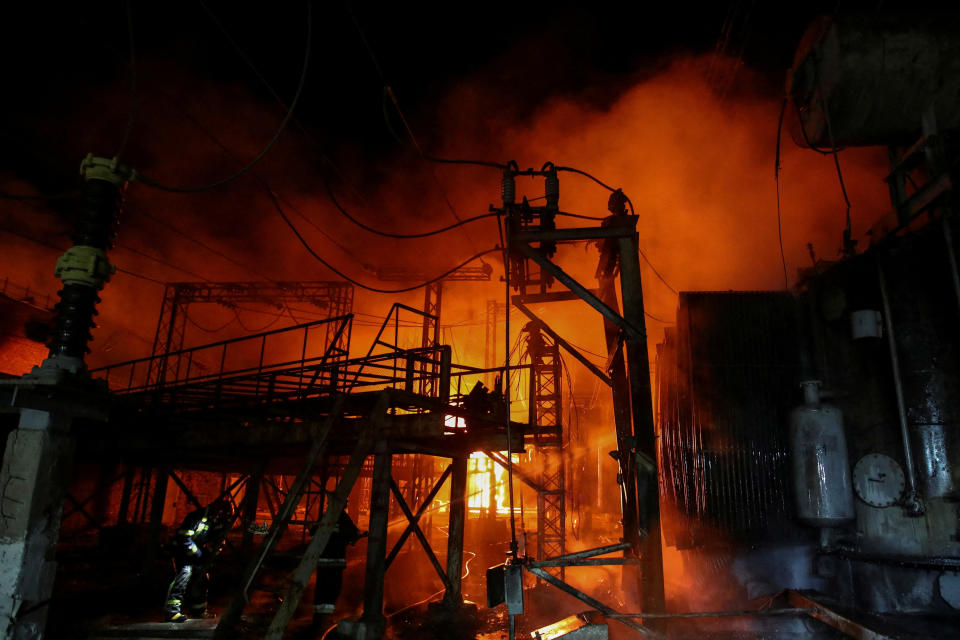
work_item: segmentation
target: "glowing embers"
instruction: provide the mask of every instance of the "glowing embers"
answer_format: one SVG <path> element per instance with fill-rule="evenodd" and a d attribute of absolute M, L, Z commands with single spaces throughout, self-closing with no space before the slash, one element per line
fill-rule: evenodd
<path fill-rule="evenodd" d="M 484 514 L 490 517 L 509 517 L 509 503 L 507 473 L 503 466 L 493 461 L 482 452 L 474 452 L 468 461 L 468 513 L 474 515 Z M 514 463 L 518 463 L 520 458 L 519 454 L 514 454 Z"/>

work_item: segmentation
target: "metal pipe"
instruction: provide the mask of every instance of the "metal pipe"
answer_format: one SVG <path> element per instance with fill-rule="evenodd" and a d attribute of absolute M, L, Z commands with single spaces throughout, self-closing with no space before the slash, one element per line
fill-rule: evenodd
<path fill-rule="evenodd" d="M 898 415 L 907 473 L 908 491 L 903 501 L 907 514 L 911 516 L 921 516 L 924 512 L 924 508 L 917 495 L 916 482 L 916 475 L 905 408 L 905 404 L 893 321 L 883 269 L 878 258 L 876 263 L 879 286 L 882 300 L 891 365 L 898 411 Z"/>
<path fill-rule="evenodd" d="M 813 608 L 792 608 L 787 608 L 752 610 L 739 610 L 708 612 L 666 613 L 618 613 L 605 615 L 606 618 L 615 619 L 628 618 L 663 619 L 706 618 L 735 617 L 766 616 L 805 614 L 817 610 Z"/>
<path fill-rule="evenodd" d="M 833 556 L 855 561 L 888 564 L 911 568 L 941 571 L 955 571 L 960 570 L 960 557 L 947 557 L 933 556 L 917 557 L 897 554 L 864 552 L 842 547 L 818 550 L 818 555 Z"/>

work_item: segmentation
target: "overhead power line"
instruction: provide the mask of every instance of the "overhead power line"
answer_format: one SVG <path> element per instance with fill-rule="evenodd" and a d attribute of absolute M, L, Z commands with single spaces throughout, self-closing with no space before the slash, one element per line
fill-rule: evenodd
<path fill-rule="evenodd" d="M 789 284 L 787 272 L 787 265 L 783 246 L 782 227 L 782 212 L 780 183 L 781 161 L 781 138 L 783 123 L 787 105 L 787 98 L 784 98 L 779 118 L 778 124 L 776 144 L 775 167 L 776 198 L 777 210 L 777 223 L 779 248 L 783 271 L 784 283 L 785 290 L 789 288 Z"/>
<path fill-rule="evenodd" d="M 402 110 L 394 92 L 389 84 L 373 50 L 358 20 L 348 5 L 347 11 L 351 18 L 375 68 L 387 95 L 390 99 L 417 153 L 423 158 L 427 158 Z M 432 166 L 428 165 L 428 170 L 441 195 L 454 218 L 459 222 L 463 222 Z M 476 248 L 473 238 L 463 230 L 470 244 Z M 478 162 L 471 162 L 471 164 L 478 164 Z"/>
<path fill-rule="evenodd" d="M 5 228 L 0 228 L 1 231 L 20 238 L 34 243 L 56 252 L 64 252 L 66 249 L 22 233 Z M 117 267 L 117 272 L 123 273 L 137 278 L 164 286 L 167 284 L 160 280 L 129 270 L 123 268 Z"/>
<path fill-rule="evenodd" d="M 218 29 L 240 58 L 282 109 L 288 111 L 292 110 L 262 73 L 250 57 L 226 28 L 216 15 L 203 0 L 199 0 L 201 6 Z M 292 121 L 300 131 L 306 136 L 319 152 L 321 158 L 340 178 L 345 184 L 349 185 L 352 191 L 358 194 L 359 192 L 346 178 L 344 174 L 333 160 L 326 152 L 320 142 L 314 134 L 302 124 L 298 118 L 294 117 Z"/>
<path fill-rule="evenodd" d="M 351 250 L 339 242 L 319 225 L 303 213 L 287 199 L 280 194 L 275 192 L 279 200 L 341 250 L 355 260 L 362 262 Z M 190 114 L 180 105 L 176 104 L 183 116 L 206 136 L 228 157 L 238 163 L 242 162 L 217 136 L 204 125 Z M 257 171 L 251 174 L 267 191 L 272 187 Z M 269 280 L 266 276 L 260 276 Z"/>
<path fill-rule="evenodd" d="M 139 180 L 150 186 L 166 191 L 177 193 L 196 193 L 212 189 L 228 183 L 245 174 L 260 162 L 272 148 L 277 141 L 291 119 L 301 97 L 306 80 L 312 44 L 312 1 L 307 0 L 307 33 L 304 58 L 303 64 L 298 85 L 290 107 L 274 135 L 263 149 L 254 158 L 235 173 L 222 179 L 202 185 L 187 187 L 172 186 L 161 183 L 149 176 L 138 172 Z"/>
<path fill-rule="evenodd" d="M 138 210 L 137 214 L 148 218 L 156 223 L 169 229 L 182 237 L 213 254 L 218 256 L 240 268 L 265 280 L 273 282 L 273 280 L 260 272 L 238 261 L 226 254 L 208 245 L 170 223 L 147 212 L 142 210 Z"/>
<path fill-rule="evenodd" d="M 126 17 L 129 53 L 129 99 L 127 119 L 120 146 L 115 154 L 116 157 L 121 157 L 127 147 L 134 124 L 135 114 L 135 105 L 137 89 L 136 84 L 136 64 L 134 30 L 133 21 L 133 0 L 126 0 Z"/>
<path fill-rule="evenodd" d="M 272 190 L 268 190 L 271 201 L 281 217 L 310 255 L 326 267 L 345 280 L 364 290 L 379 293 L 402 293 L 416 290 L 443 279 L 455 271 L 475 260 L 479 259 L 488 254 L 502 251 L 498 246 L 475 254 L 466 260 L 435 277 L 413 286 L 394 289 L 386 289 L 368 286 L 348 276 L 320 256 L 309 244 L 286 214 Z"/>
<path fill-rule="evenodd" d="M 386 237 L 398 239 L 409 239 L 422 238 L 441 234 L 457 228 L 474 221 L 497 216 L 497 213 L 490 213 L 478 215 L 441 228 L 426 232 L 410 234 L 402 234 L 383 231 L 370 226 L 357 219 L 352 215 L 340 204 L 333 192 L 329 184 L 325 180 L 324 185 L 329 198 L 339 212 L 350 221 L 361 228 L 375 234 Z"/>

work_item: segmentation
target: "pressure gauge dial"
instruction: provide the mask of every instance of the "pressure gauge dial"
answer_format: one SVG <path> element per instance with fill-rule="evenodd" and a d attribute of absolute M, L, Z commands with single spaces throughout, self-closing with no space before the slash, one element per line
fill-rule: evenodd
<path fill-rule="evenodd" d="M 853 475 L 853 482 L 856 493 L 861 500 L 870 506 L 882 508 L 891 506 L 897 503 L 903 494 L 905 486 L 905 479 L 903 471 L 897 461 L 887 455 L 876 453 L 863 456 L 855 465 Z"/>

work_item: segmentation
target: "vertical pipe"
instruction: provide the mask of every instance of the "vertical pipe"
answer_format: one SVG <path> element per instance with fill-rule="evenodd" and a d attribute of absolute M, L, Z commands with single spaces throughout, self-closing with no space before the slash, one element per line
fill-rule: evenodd
<path fill-rule="evenodd" d="M 916 516 L 923 515 L 924 509 L 919 499 L 916 487 L 916 475 L 906 413 L 894 328 L 886 283 L 882 267 L 878 259 L 877 264 L 877 273 L 883 308 L 893 378 L 898 412 L 898 416 L 903 446 L 907 474 L 908 492 L 904 499 L 904 504 L 907 515 Z"/>
<path fill-rule="evenodd" d="M 447 553 L 447 566 L 446 571 L 450 587 L 445 594 L 444 603 L 447 607 L 455 608 L 462 606 L 462 564 L 466 507 L 467 465 L 467 455 L 457 455 L 452 460 L 452 470 L 450 490 L 448 540 Z"/>

